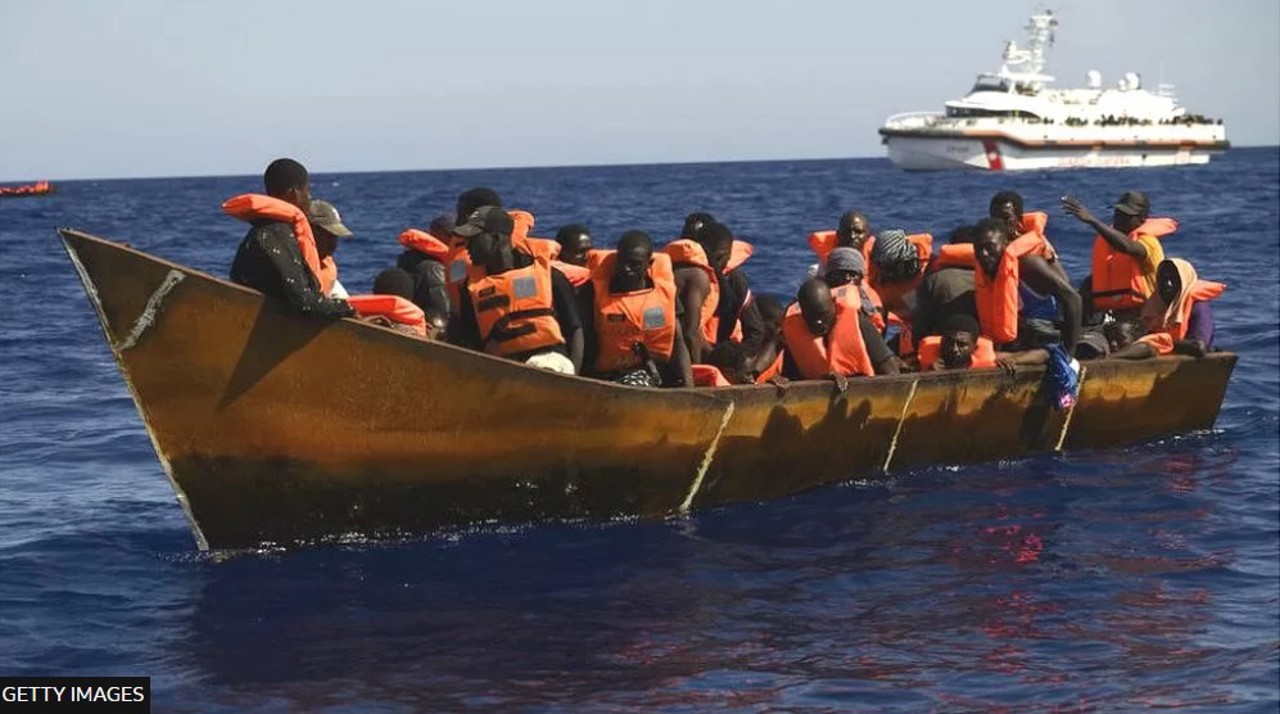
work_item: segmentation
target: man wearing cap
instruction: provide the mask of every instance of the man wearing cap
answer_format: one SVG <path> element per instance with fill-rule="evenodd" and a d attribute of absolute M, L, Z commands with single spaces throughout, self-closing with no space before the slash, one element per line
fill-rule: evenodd
<path fill-rule="evenodd" d="M 338 269 L 334 256 L 339 238 L 350 238 L 354 235 L 342 222 L 339 212 L 331 203 L 313 198 L 307 212 L 307 217 L 312 229 L 320 262 L 321 272 L 321 289 L 329 298 L 345 299 L 350 295 L 338 279 Z"/>
<path fill-rule="evenodd" d="M 1176 230 L 1177 222 L 1167 218 L 1150 218 L 1149 201 L 1143 193 L 1136 191 L 1124 192 L 1114 205 L 1112 225 L 1107 225 L 1092 214 L 1078 199 L 1068 196 L 1061 199 L 1064 210 L 1094 230 L 1096 235 L 1092 252 L 1092 272 L 1086 306 L 1096 312 L 1108 312 L 1116 319 L 1136 318 L 1146 300 L 1154 292 L 1157 267 L 1165 257 L 1159 238 Z"/>
<path fill-rule="evenodd" d="M 582 325 L 578 312 L 573 287 L 563 273 L 550 265 L 550 254 L 536 257 L 512 248 L 512 236 L 516 223 L 504 209 L 494 206 L 484 206 L 475 210 L 466 222 L 454 228 L 453 234 L 466 239 L 474 274 L 459 293 L 458 318 L 448 332 L 450 342 L 474 349 L 484 349 L 489 337 L 481 335 L 469 285 L 473 282 L 514 270 L 522 270 L 540 263 L 546 263 L 550 276 L 551 308 L 564 343 L 533 354 L 505 355 L 539 367 L 575 374 L 580 373 L 584 345 Z M 549 353 L 563 354 L 568 359 L 561 360 Z"/>
<path fill-rule="evenodd" d="M 427 314 L 428 318 L 446 319 L 450 314 L 451 302 L 448 286 L 448 275 L 445 263 L 449 255 L 455 221 L 452 215 L 442 214 L 433 218 L 426 232 L 413 229 L 405 230 L 398 239 L 405 250 L 397 259 L 397 267 L 407 272 L 413 280 L 413 302 Z"/>

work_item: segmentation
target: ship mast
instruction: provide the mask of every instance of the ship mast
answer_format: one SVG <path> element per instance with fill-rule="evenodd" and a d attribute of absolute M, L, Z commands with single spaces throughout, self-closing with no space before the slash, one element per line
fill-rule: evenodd
<path fill-rule="evenodd" d="M 1015 41 L 1009 41 L 1006 46 L 1000 74 L 1014 80 L 1019 84 L 1038 91 L 1043 88 L 1044 83 L 1053 81 L 1053 77 L 1044 74 L 1046 50 L 1053 46 L 1055 29 L 1058 21 L 1051 11 L 1038 9 L 1030 18 L 1024 28 L 1028 33 L 1026 48 L 1019 48 Z"/>

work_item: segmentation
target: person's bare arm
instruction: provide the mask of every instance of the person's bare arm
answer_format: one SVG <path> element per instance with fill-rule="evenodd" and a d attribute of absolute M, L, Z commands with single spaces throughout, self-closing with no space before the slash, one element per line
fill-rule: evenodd
<path fill-rule="evenodd" d="M 1113 359 L 1138 360 L 1155 358 L 1158 354 L 1155 348 L 1150 344 L 1146 342 L 1135 342 L 1111 353 L 1109 357 Z"/>
<path fill-rule="evenodd" d="M 676 333 L 674 341 L 672 359 L 675 367 L 683 381 L 682 386 L 689 387 L 694 386 L 689 352 L 683 339 L 681 326 L 677 322 L 676 329 Z"/>
<path fill-rule="evenodd" d="M 1049 357 L 1049 352 L 1044 349 L 1035 349 L 1019 352 L 997 352 L 996 357 L 997 366 L 1007 372 L 1012 373 L 1016 372 L 1017 367 L 1024 366 L 1037 366 L 1047 364 Z"/>
<path fill-rule="evenodd" d="M 1130 256 L 1139 261 L 1144 260 L 1147 256 L 1147 249 L 1141 242 L 1129 239 L 1126 235 L 1100 220 L 1095 216 L 1076 198 L 1068 196 L 1062 198 L 1062 206 L 1066 213 L 1073 216 L 1093 229 L 1115 250 Z"/>
<path fill-rule="evenodd" d="M 703 270 L 682 270 L 678 288 L 682 311 L 681 328 L 687 355 L 691 363 L 702 361 L 707 347 L 702 332 L 702 311 L 703 305 L 710 291 L 710 278 Z"/>

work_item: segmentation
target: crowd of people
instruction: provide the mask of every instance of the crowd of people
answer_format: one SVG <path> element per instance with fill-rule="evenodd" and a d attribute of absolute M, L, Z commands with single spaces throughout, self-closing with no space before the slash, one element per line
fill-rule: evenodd
<path fill-rule="evenodd" d="M 423 229 L 409 228 L 398 236 L 403 253 L 375 278 L 370 294 L 351 295 L 339 279 L 335 253 L 340 239 L 352 235 L 333 204 L 311 198 L 308 171 L 293 159 L 278 159 L 264 173 L 264 194 L 239 195 L 223 203 L 224 212 L 251 224 L 231 267 L 231 278 L 314 318 L 354 317 L 382 324 L 422 339 L 439 340 L 549 370 L 643 387 L 710 386 L 829 379 L 846 388 L 848 379 L 913 371 L 1002 368 L 1049 363 L 1055 354 L 1082 359 L 1142 359 L 1174 353 L 1201 357 L 1213 350 L 1214 327 L 1210 303 L 1225 286 L 1202 280 L 1187 260 L 1166 257 L 1160 238 L 1178 229 L 1175 220 L 1152 216 L 1146 195 L 1130 190 L 1117 199 L 1108 224 L 1072 196 L 1061 199 L 1064 213 L 1095 231 L 1090 276 L 1073 284 L 1046 236 L 1047 213 L 1024 211 L 1022 196 L 1005 190 L 992 197 L 986 217 L 953 230 L 945 243 L 896 228 L 874 231 L 868 214 L 853 210 L 841 216 L 834 230 L 812 232 L 807 241 L 817 259 L 790 300 L 754 293 L 744 268 L 754 249 L 705 211 L 688 214 L 677 239 L 660 246 L 644 231 L 626 230 L 609 250 L 597 246 L 585 224 L 565 225 L 553 239 L 533 237 L 534 216 L 508 207 L 495 191 L 480 186 L 461 193 L 452 214 L 440 214 Z"/>

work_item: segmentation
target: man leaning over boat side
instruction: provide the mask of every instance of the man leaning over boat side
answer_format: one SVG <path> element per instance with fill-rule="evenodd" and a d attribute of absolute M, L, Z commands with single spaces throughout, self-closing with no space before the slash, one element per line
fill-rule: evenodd
<path fill-rule="evenodd" d="M 265 194 L 245 194 L 234 197 L 223 204 L 224 212 L 252 224 L 237 251 L 230 272 L 233 281 L 284 302 L 292 309 L 303 315 L 333 318 L 355 316 L 355 311 L 345 300 L 328 298 L 321 289 L 321 269 L 319 256 L 306 212 L 310 205 L 309 175 L 303 164 L 291 159 L 284 158 L 271 162 L 264 174 Z"/>
<path fill-rule="evenodd" d="M 977 223 L 974 247 L 976 263 L 974 273 L 977 314 L 982 333 L 1002 349 L 1025 350 L 1061 343 L 1069 354 L 1073 352 L 1081 336 L 1081 297 L 1060 272 L 1050 265 L 1051 251 L 1041 235 L 1026 233 L 1014 239 L 1010 225 L 1003 220 L 987 218 Z"/>
<path fill-rule="evenodd" d="M 549 253 L 518 260 L 512 245 L 513 218 L 500 207 L 488 206 L 477 210 L 466 223 L 455 228 L 455 234 L 466 238 L 471 272 L 459 296 L 460 319 L 456 343 L 537 367 L 566 374 L 577 374 L 581 366 L 583 335 L 573 290 L 565 276 L 552 266 Z"/>
<path fill-rule="evenodd" d="M 632 230 L 622 234 L 614 251 L 591 251 L 588 265 L 591 276 L 591 291 L 584 301 L 590 318 L 588 362 L 592 376 L 632 386 L 665 387 L 694 386 L 690 360 L 676 312 L 676 287 L 671 258 L 665 253 L 655 253 L 650 235 L 642 231 Z"/>
<path fill-rule="evenodd" d="M 1181 354 L 1196 357 L 1203 357 L 1214 349 L 1214 320 L 1209 302 L 1219 297 L 1226 288 L 1223 284 L 1199 279 L 1196 269 L 1186 260 L 1175 258 L 1162 261 L 1157 269 L 1156 290 L 1144 304 L 1141 317 L 1147 333 L 1128 346 L 1114 352 L 1112 357 L 1124 359 L 1142 359 L 1171 354 Z"/>
<path fill-rule="evenodd" d="M 1165 257 L 1160 238 L 1176 231 L 1178 223 L 1170 218 L 1150 218 L 1150 204 L 1144 193 L 1128 190 L 1114 205 L 1111 225 L 1107 225 L 1097 218 L 1076 198 L 1069 196 L 1061 198 L 1064 211 L 1096 231 L 1091 256 L 1091 274 L 1087 281 L 1085 313 L 1115 320 L 1137 320 L 1146 301 L 1155 292 L 1157 268 Z"/>
<path fill-rule="evenodd" d="M 826 273 L 821 279 L 835 295 L 842 288 L 847 287 L 857 290 L 860 309 L 857 315 L 863 345 L 876 374 L 898 374 L 901 370 L 901 365 L 884 338 L 887 322 L 886 314 L 881 300 L 866 279 L 866 263 L 860 252 L 850 247 L 838 247 L 828 256 Z"/>
<path fill-rule="evenodd" d="M 874 376 L 877 372 L 873 357 L 869 353 L 864 335 L 876 334 L 873 327 L 869 332 L 858 288 L 850 283 L 833 290 L 821 279 L 812 277 L 799 287 L 796 302 L 789 307 L 783 321 L 783 332 L 786 345 L 783 374 L 788 379 L 814 380 L 831 378 L 842 390 L 847 388 L 847 378 L 851 376 Z M 897 363 L 885 347 L 882 363 L 888 373 L 897 373 Z"/>
<path fill-rule="evenodd" d="M 973 239 L 976 229 L 970 225 L 957 227 L 950 233 L 948 245 L 940 246 L 932 258 L 924 277 L 916 291 L 916 296 L 912 317 L 912 333 L 918 340 L 928 336 L 940 334 L 941 327 L 952 314 L 977 315 L 974 295 L 974 269 L 976 262 L 973 251 Z"/>

